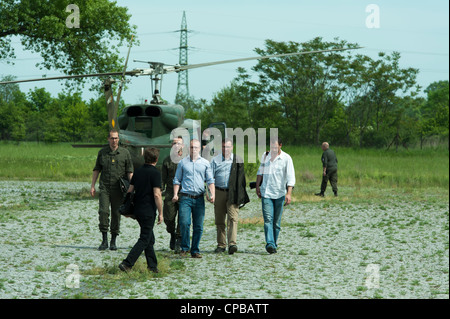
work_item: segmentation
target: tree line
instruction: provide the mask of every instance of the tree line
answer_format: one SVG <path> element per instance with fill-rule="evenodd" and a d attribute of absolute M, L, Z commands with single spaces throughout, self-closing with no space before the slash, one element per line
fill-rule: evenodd
<path fill-rule="evenodd" d="M 104 142 L 108 126 L 106 103 L 105 99 L 102 95 L 97 99 L 92 99 L 87 102 L 83 100 L 80 92 L 72 94 L 61 93 L 55 98 L 43 88 L 36 88 L 24 94 L 16 84 L 0 85 L 0 140 L 25 141 L 50 142 Z M 8 76 L 2 79 L 6 81 L 13 78 Z"/>
<path fill-rule="evenodd" d="M 325 140 L 334 144 L 361 147 L 409 147 L 415 145 L 423 146 L 424 142 L 433 138 L 448 146 L 449 128 L 449 81 L 436 81 L 424 89 L 418 86 L 416 79 L 419 69 L 400 67 L 400 53 L 396 52 L 389 54 L 380 52 L 376 59 L 360 54 L 357 50 L 337 53 L 321 53 L 261 60 L 249 71 L 239 67 L 237 77 L 226 87 L 214 95 L 211 103 L 189 97 L 180 100 L 187 108 L 187 115 L 192 118 L 201 119 L 204 123 L 224 121 L 231 127 L 277 127 L 286 142 L 297 145 L 317 145 Z M 294 52 L 332 49 L 359 46 L 339 39 L 328 42 L 319 37 L 304 43 L 266 41 L 265 48 L 254 50 L 261 55 L 281 54 Z M 427 97 L 420 96 L 422 89 Z"/>
<path fill-rule="evenodd" d="M 432 138 L 448 146 L 449 130 L 449 81 L 436 81 L 424 89 L 416 84 L 418 69 L 400 67 L 400 54 L 396 52 L 391 54 L 379 53 L 376 59 L 351 51 L 335 53 L 321 53 L 261 60 L 249 71 L 238 67 L 237 76 L 230 84 L 215 94 L 211 101 L 190 97 L 180 97 L 176 102 L 186 106 L 186 118 L 199 119 L 203 123 L 226 122 L 228 127 L 241 128 L 277 127 L 285 143 L 299 145 L 317 145 L 325 140 L 335 145 L 382 148 L 421 146 Z M 61 93 L 54 98 L 44 88 L 36 88 L 26 93 L 21 92 L 18 85 L 2 85 L 0 89 L 0 136 L 1 140 L 52 142 L 103 142 L 108 128 L 105 98 L 100 93 L 98 98 L 83 102 L 80 93 Z M 304 43 L 266 41 L 265 48 L 254 50 L 261 55 L 268 55 L 304 51 L 322 50 L 358 46 L 341 40 L 326 42 L 320 37 Z M 10 75 L 2 80 L 13 80 Z M 126 104 L 122 100 L 121 109 Z M 423 90 L 425 96 L 420 95 Z"/>

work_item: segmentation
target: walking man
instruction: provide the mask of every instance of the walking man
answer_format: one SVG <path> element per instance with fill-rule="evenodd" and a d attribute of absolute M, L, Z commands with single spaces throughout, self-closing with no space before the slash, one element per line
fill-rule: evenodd
<path fill-rule="evenodd" d="M 158 274 L 157 259 L 154 249 L 155 238 L 153 230 L 158 210 L 159 211 L 157 225 L 161 224 L 163 220 L 161 185 L 161 172 L 155 167 L 159 156 L 159 150 L 155 148 L 147 148 L 144 153 L 145 164 L 136 171 L 131 180 L 128 193 L 135 192 L 133 201 L 134 203 L 134 215 L 140 226 L 140 237 L 127 256 L 119 265 L 119 269 L 123 271 L 127 271 L 131 270 L 141 254 L 145 252 L 148 270 Z"/>
<path fill-rule="evenodd" d="M 99 151 L 94 169 L 93 170 L 90 194 L 93 198 L 96 192 L 95 185 L 98 177 L 101 171 L 99 186 L 99 228 L 102 235 L 102 242 L 98 249 L 103 250 L 108 249 L 108 241 L 107 234 L 109 226 L 111 234 L 110 250 L 116 250 L 116 237 L 118 236 L 120 228 L 120 217 L 119 208 L 122 203 L 124 197 L 120 187 L 120 178 L 126 176 L 130 182 L 133 175 L 133 165 L 130 153 L 127 149 L 119 146 L 119 135 L 117 130 L 110 130 L 108 140 L 109 145 Z M 108 217 L 111 215 L 111 225 Z M 111 213 L 110 215 L 110 205 L 111 207 Z"/>
<path fill-rule="evenodd" d="M 173 186 L 173 181 L 177 168 L 177 164 L 171 159 L 173 154 L 175 159 L 177 157 L 181 158 L 183 154 L 183 138 L 180 136 L 173 139 L 171 152 L 175 153 L 167 156 L 163 161 L 162 170 L 162 185 L 163 195 L 165 195 L 163 213 L 165 223 L 167 232 L 171 235 L 169 246 L 171 250 L 175 250 L 175 254 L 180 252 L 180 240 L 181 240 L 178 215 L 179 209 L 179 203 L 172 201 L 174 193 Z"/>
<path fill-rule="evenodd" d="M 277 253 L 277 241 L 279 236 L 283 206 L 291 203 L 292 190 L 295 185 L 295 173 L 292 158 L 286 153 L 281 150 L 282 146 L 281 138 L 271 138 L 270 145 L 270 152 L 266 152 L 262 157 L 260 166 L 257 174 L 256 191 L 258 196 L 262 201 L 262 207 L 264 222 L 264 228 L 266 244 L 266 251 L 271 254 Z"/>
<path fill-rule="evenodd" d="M 237 158 L 237 155 L 233 154 L 233 141 L 230 139 L 225 139 L 222 144 L 222 153 L 212 159 L 211 166 L 215 182 L 216 198 L 214 204 L 215 218 L 215 222 L 217 230 L 217 247 L 215 251 L 217 253 L 225 252 L 228 239 L 228 253 L 233 254 L 238 250 L 236 240 L 237 242 L 238 215 L 239 209 L 249 202 L 249 198 L 246 189 L 246 183 L 243 160 Z M 227 216 L 227 228 L 225 223 Z"/>
<path fill-rule="evenodd" d="M 214 180 L 209 162 L 200 156 L 201 144 L 196 138 L 190 142 L 190 155 L 179 162 L 173 182 L 174 184 L 174 193 L 173 202 L 179 202 L 179 219 L 181 239 L 181 256 L 186 256 L 189 250 L 193 258 L 202 258 L 200 253 L 199 244 L 202 236 L 205 211 L 204 192 L 205 194 L 205 181 L 208 185 L 210 195 L 207 194 L 207 199 L 214 204 L 215 194 Z M 190 235 L 191 215 L 193 226 L 192 244 L 190 246 Z"/>
<path fill-rule="evenodd" d="M 314 195 L 324 197 L 327 186 L 329 180 L 331 185 L 334 193 L 334 196 L 338 196 L 338 186 L 337 188 L 338 176 L 337 172 L 338 168 L 338 164 L 337 166 L 338 161 L 334 151 L 329 148 L 329 144 L 323 141 L 322 146 L 323 153 L 321 159 L 323 166 L 323 174 L 321 186 L 321 191 Z"/>

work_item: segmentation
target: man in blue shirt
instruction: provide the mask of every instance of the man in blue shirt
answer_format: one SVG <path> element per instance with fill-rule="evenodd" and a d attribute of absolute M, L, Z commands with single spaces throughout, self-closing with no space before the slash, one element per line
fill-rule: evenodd
<path fill-rule="evenodd" d="M 215 222 L 217 230 L 217 247 L 214 252 L 219 253 L 225 252 L 227 245 L 228 238 L 228 254 L 234 254 L 237 250 L 237 232 L 239 208 L 244 205 L 249 201 L 245 186 L 246 186 L 244 169 L 242 160 L 237 161 L 237 157 L 233 152 L 233 140 L 226 138 L 222 144 L 222 153 L 212 159 L 211 166 L 215 181 L 216 197 L 214 205 L 215 217 Z M 244 196 L 238 201 L 239 191 Z M 228 215 L 227 228 L 225 222 Z M 243 180 L 239 181 L 238 175 Z"/>
<path fill-rule="evenodd" d="M 179 162 L 173 182 L 174 184 L 174 193 L 173 202 L 179 202 L 179 220 L 181 240 L 181 256 L 186 256 L 189 249 L 193 258 L 202 258 L 200 253 L 199 246 L 203 230 L 203 224 L 205 213 L 204 193 L 205 191 L 205 182 L 207 183 L 211 195 L 206 197 L 210 202 L 214 204 L 215 194 L 214 179 L 209 162 L 200 156 L 201 145 L 199 141 L 194 139 L 190 144 L 190 155 Z M 193 229 L 192 244 L 190 246 L 190 234 L 191 214 L 192 216 Z"/>

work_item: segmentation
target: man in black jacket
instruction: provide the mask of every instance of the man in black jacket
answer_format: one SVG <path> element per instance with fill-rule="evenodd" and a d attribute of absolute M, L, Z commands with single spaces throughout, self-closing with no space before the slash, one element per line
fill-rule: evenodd
<path fill-rule="evenodd" d="M 215 211 L 215 222 L 217 230 L 217 247 L 215 251 L 217 253 L 225 252 L 228 239 L 228 254 L 234 254 L 237 250 L 237 235 L 238 217 L 239 209 L 249 202 L 249 198 L 246 189 L 246 183 L 243 160 L 237 157 L 233 152 L 233 141 L 230 139 L 225 139 L 222 144 L 222 153 L 212 159 L 211 166 L 215 182 L 215 192 L 216 198 L 214 203 Z M 225 222 L 227 216 L 227 224 L 227 228 Z"/>
<path fill-rule="evenodd" d="M 337 172 L 338 168 L 338 161 L 334 151 L 329 148 L 329 144 L 323 141 L 322 146 L 323 153 L 321 158 L 323 169 L 323 176 L 321 186 L 321 192 L 314 195 L 323 197 L 326 190 L 328 181 L 330 181 L 331 186 L 335 196 L 337 196 L 338 188 L 337 186 L 338 176 Z"/>
<path fill-rule="evenodd" d="M 157 260 L 154 249 L 155 238 L 153 228 L 158 212 L 158 225 L 162 223 L 163 217 L 161 187 L 161 174 L 155 166 L 158 160 L 159 154 L 159 149 L 151 148 L 145 150 L 144 154 L 145 164 L 134 173 L 129 186 L 128 193 L 135 191 L 134 200 L 134 215 L 140 226 L 140 237 L 128 255 L 119 266 L 120 270 L 125 271 L 130 271 L 143 251 L 144 251 L 148 267 L 151 271 L 157 273 Z"/>

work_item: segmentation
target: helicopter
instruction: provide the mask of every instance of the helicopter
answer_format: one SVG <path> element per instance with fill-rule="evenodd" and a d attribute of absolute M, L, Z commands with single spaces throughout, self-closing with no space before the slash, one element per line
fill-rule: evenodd
<path fill-rule="evenodd" d="M 190 119 L 185 119 L 185 110 L 182 105 L 174 104 L 167 104 L 160 95 L 163 75 L 170 73 L 176 73 L 186 70 L 222 64 L 301 55 L 358 49 L 362 47 L 328 49 L 324 50 L 308 51 L 251 57 L 187 65 L 171 65 L 157 62 L 133 60 L 136 62 L 144 62 L 148 64 L 149 68 L 138 68 L 131 70 L 126 70 L 133 40 L 132 36 L 130 43 L 123 71 L 117 72 L 59 76 L 0 82 L 0 85 L 37 81 L 69 79 L 93 77 L 106 78 L 103 82 L 103 88 L 107 106 L 109 129 L 119 131 L 120 146 L 127 148 L 131 155 L 134 167 L 138 168 L 144 164 L 143 152 L 145 148 L 151 147 L 158 148 L 161 153 L 156 167 L 161 167 L 163 161 L 170 153 L 172 146 L 171 140 L 174 136 L 174 130 L 178 129 L 189 133 L 189 138 L 183 140 L 188 143 L 189 139 L 196 138 L 202 140 L 201 127 L 198 121 Z M 151 80 L 152 99 L 149 103 L 129 105 L 125 107 L 119 116 L 118 111 L 121 93 L 125 79 L 129 77 L 149 76 Z M 222 122 L 208 124 L 209 128 L 213 127 L 218 129 L 226 139 L 226 124 Z M 116 102 L 114 99 L 112 85 L 117 82 L 113 77 L 121 77 Z M 103 147 L 108 144 L 91 144 L 85 145 L 79 144 L 72 147 Z"/>

